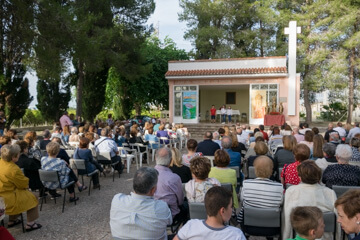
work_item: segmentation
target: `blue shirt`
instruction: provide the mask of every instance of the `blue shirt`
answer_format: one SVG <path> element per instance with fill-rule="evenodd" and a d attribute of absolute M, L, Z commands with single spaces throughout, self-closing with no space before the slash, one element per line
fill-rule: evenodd
<path fill-rule="evenodd" d="M 240 169 L 241 165 L 240 167 L 241 164 L 241 154 L 239 152 L 235 152 L 230 149 L 223 149 L 229 154 L 230 158 L 230 164 L 227 166 L 239 166 Z"/>
<path fill-rule="evenodd" d="M 110 218 L 110 224 L 112 236 L 116 238 L 125 239 L 167 239 L 166 226 L 172 224 L 172 217 L 170 209 L 164 201 L 156 200 L 150 196 L 141 195 L 131 192 L 131 195 L 127 195 L 120 193 L 115 195 L 111 203 Z"/>

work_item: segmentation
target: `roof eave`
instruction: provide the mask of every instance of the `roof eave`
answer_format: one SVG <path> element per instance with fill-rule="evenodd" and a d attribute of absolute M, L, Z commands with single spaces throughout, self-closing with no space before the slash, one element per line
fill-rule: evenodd
<path fill-rule="evenodd" d="M 211 79 L 238 78 L 265 78 L 263 77 L 270 78 L 268 77 L 277 78 L 275 77 L 285 78 L 289 76 L 288 73 L 274 73 L 270 74 L 243 74 L 223 75 L 197 75 L 177 76 L 165 76 L 166 79 L 171 80 L 182 79 L 180 80 L 187 79 Z"/>

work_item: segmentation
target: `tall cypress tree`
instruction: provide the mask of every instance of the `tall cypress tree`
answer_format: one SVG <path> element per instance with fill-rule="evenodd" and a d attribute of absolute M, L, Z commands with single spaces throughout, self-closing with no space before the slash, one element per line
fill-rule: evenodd
<path fill-rule="evenodd" d="M 32 99 L 29 93 L 28 86 L 28 79 L 25 78 L 26 70 L 24 63 L 29 56 L 33 39 L 34 15 L 34 1 L 30 0 L 20 0 L 10 1 L 0 0 L 0 109 L 5 111 L 7 119 L 7 127 L 9 127 L 13 120 L 22 117 Z"/>

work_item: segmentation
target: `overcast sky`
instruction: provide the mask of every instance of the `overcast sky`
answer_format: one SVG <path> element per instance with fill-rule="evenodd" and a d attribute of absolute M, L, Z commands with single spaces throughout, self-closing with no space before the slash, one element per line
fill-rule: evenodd
<path fill-rule="evenodd" d="M 178 21 L 178 13 L 182 11 L 179 5 L 179 0 L 155 0 L 156 6 L 154 13 L 148 20 L 148 25 L 153 24 L 154 27 L 159 27 L 159 37 L 162 41 L 167 35 L 172 39 L 173 39 L 179 49 L 184 49 L 188 52 L 192 49 L 191 42 L 184 40 L 183 36 L 186 29 L 186 23 Z M 29 107 L 34 108 L 37 103 L 36 94 L 36 86 L 37 78 L 34 72 L 30 73 L 26 73 L 30 83 L 29 87 L 30 93 L 34 98 Z M 69 103 L 70 107 L 75 107 L 75 101 L 73 100 Z"/>

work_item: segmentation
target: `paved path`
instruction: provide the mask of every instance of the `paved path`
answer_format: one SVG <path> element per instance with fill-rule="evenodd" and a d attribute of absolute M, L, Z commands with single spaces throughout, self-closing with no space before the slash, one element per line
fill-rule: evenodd
<path fill-rule="evenodd" d="M 109 223 L 109 218 L 111 203 L 113 196 L 120 192 L 128 194 L 132 191 L 132 179 L 136 169 L 135 164 L 132 164 L 129 175 L 124 168 L 124 171 L 120 178 L 115 174 L 115 182 L 112 182 L 112 175 L 108 174 L 104 177 L 100 177 L 101 190 L 91 190 L 91 195 L 88 197 L 88 190 L 80 193 L 75 192 L 80 199 L 76 206 L 72 203 L 68 203 L 68 193 L 64 213 L 61 212 L 62 208 L 62 197 L 55 205 L 53 200 L 47 199 L 47 203 L 43 204 L 43 208 L 37 221 L 43 225 L 41 229 L 30 232 L 22 233 L 21 225 L 18 225 L 13 228 L 8 229 L 15 239 L 20 240 L 46 240 L 55 239 L 59 240 L 66 239 L 70 240 L 87 239 L 111 239 L 111 233 Z M 84 177 L 85 185 L 88 185 L 88 177 Z M 153 166 L 156 164 L 152 163 L 149 165 Z"/>

